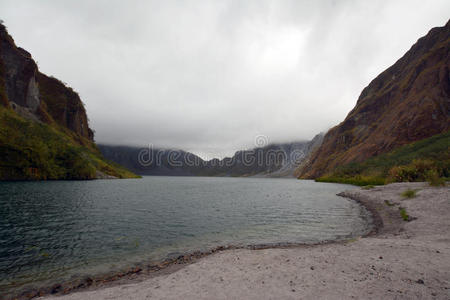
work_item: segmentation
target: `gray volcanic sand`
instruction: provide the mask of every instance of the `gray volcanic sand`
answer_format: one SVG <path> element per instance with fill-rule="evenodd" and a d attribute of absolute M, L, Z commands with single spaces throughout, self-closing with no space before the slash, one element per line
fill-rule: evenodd
<path fill-rule="evenodd" d="M 383 223 L 375 234 L 349 241 L 321 245 L 257 250 L 240 249 L 223 251 L 203 258 L 171 273 L 154 277 L 138 282 L 81 291 L 61 296 L 61 300 L 104 299 L 284 299 L 450 299 L 450 191 L 449 187 L 433 188 L 424 183 L 397 183 L 366 190 L 356 190 L 343 193 L 348 197 L 361 202 L 378 215 L 378 220 Z M 415 198 L 405 199 L 399 195 L 408 188 L 419 189 Z M 414 221 L 404 222 L 400 217 L 399 206 L 404 207 Z M 390 206 L 386 204 L 385 199 L 394 205 Z"/>

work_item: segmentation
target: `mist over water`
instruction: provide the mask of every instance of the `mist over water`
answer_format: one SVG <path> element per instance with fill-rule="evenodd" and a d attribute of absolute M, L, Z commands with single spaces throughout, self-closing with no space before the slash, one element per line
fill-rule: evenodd
<path fill-rule="evenodd" d="M 0 182 L 0 267 L 0 294 L 14 292 L 28 286 L 40 286 L 53 284 L 56 277 L 60 283 L 71 278 L 117 271 L 141 263 L 148 263 L 162 260 L 168 257 L 197 250 L 205 250 L 222 245 L 244 245 L 287 243 L 314 243 L 322 241 L 349 238 L 362 235 L 368 231 L 371 223 L 366 210 L 357 204 L 335 194 L 352 186 L 283 179 L 183 177 L 154 177 L 141 179 L 119 180 L 33 182 Z"/>

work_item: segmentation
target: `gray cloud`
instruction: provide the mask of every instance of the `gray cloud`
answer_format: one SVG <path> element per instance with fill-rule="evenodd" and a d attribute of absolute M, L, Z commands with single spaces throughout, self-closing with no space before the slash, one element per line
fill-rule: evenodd
<path fill-rule="evenodd" d="M 4 1 L 0 3 L 1 16 L 18 45 L 32 53 L 42 72 L 60 78 L 78 91 L 86 105 L 91 123 L 96 132 L 96 141 L 104 143 L 140 145 L 150 144 L 186 149 L 208 157 L 233 153 L 237 149 L 251 147 L 255 136 L 261 134 L 268 136 L 271 142 L 293 141 L 312 138 L 315 134 L 340 122 L 354 105 L 360 92 L 374 77 L 401 57 L 419 37 L 425 35 L 430 28 L 445 25 L 450 11 L 450 2 L 445 0 L 425 1 L 412 0 L 390 1 L 110 1 Z"/>

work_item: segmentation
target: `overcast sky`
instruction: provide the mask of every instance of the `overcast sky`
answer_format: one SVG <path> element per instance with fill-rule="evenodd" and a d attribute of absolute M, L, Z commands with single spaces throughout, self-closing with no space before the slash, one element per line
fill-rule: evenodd
<path fill-rule="evenodd" d="M 402 56 L 417 40 L 435 26 L 444 26 L 450 15 L 450 0 L 352 1 L 143 1 L 35 1 L 1 0 L 0 15 L 17 44 L 30 52 L 43 72 L 61 79 L 77 91 L 86 105 L 91 126 L 96 132 L 96 141 L 100 143 L 161 146 L 188 150 L 206 157 L 230 155 L 239 149 L 252 147 L 256 136 L 263 135 L 271 142 L 295 141 L 312 138 L 315 134 L 339 123 L 354 106 L 361 91 L 372 79 Z"/>

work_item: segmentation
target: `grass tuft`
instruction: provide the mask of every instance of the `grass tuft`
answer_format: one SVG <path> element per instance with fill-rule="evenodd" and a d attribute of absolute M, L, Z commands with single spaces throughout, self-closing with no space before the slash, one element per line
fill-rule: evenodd
<path fill-rule="evenodd" d="M 408 189 L 406 190 L 405 191 L 401 193 L 401 197 L 402 196 L 406 198 L 412 198 L 416 197 L 416 190 Z"/>
<path fill-rule="evenodd" d="M 375 186 L 373 185 L 368 185 L 360 187 L 365 190 L 373 189 Z"/>
<path fill-rule="evenodd" d="M 406 221 L 410 221 L 410 217 L 406 211 L 406 209 L 404 208 L 399 208 L 400 212 L 400 214 L 403 220 Z"/>
<path fill-rule="evenodd" d="M 384 203 L 388 206 L 394 206 L 395 204 L 396 203 L 392 203 L 388 200 L 384 200 Z"/>

